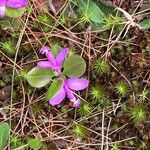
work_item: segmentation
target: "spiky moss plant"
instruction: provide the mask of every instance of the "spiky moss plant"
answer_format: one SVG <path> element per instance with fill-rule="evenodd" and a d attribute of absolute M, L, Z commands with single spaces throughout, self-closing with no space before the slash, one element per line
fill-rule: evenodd
<path fill-rule="evenodd" d="M 0 46 L 3 52 L 11 56 L 13 56 L 15 54 L 16 50 L 15 45 L 13 40 L 8 39 L 5 41 L 0 43 Z"/>
<path fill-rule="evenodd" d="M 131 82 L 133 90 L 136 92 L 140 91 L 139 90 L 139 87 L 140 83 L 136 80 L 134 80 Z"/>
<path fill-rule="evenodd" d="M 81 105 L 78 110 L 80 115 L 82 116 L 86 116 L 87 115 L 91 112 L 93 108 L 90 104 L 86 103 L 85 103 L 81 104 Z"/>
<path fill-rule="evenodd" d="M 18 74 L 15 74 L 15 78 L 14 79 L 16 83 L 21 79 L 25 79 L 26 81 L 26 76 L 28 72 L 26 69 L 21 69 L 23 70 L 20 70 Z"/>
<path fill-rule="evenodd" d="M 110 71 L 110 67 L 107 61 L 103 59 L 100 58 L 100 59 L 95 60 L 92 65 L 92 67 L 96 73 L 96 74 L 100 75 L 105 74 L 109 74 Z"/>
<path fill-rule="evenodd" d="M 149 96 L 149 90 L 145 89 L 144 90 L 136 96 L 140 97 L 139 98 L 139 101 L 144 102 L 149 99 L 148 94 Z"/>
<path fill-rule="evenodd" d="M 86 134 L 86 128 L 80 123 L 76 123 L 72 128 L 72 132 L 74 135 L 76 137 L 80 139 L 84 138 Z"/>
<path fill-rule="evenodd" d="M 109 107 L 111 104 L 111 102 L 109 98 L 107 97 L 103 97 L 100 99 L 99 100 L 97 104 L 100 106 L 97 108 L 102 109 Z"/>
<path fill-rule="evenodd" d="M 27 77 L 28 70 L 24 69 L 22 69 L 19 73 L 19 77 L 26 79 L 26 75 Z"/>
<path fill-rule="evenodd" d="M 122 17 L 118 16 L 114 16 L 110 14 L 109 15 L 105 15 L 104 18 L 104 26 L 106 26 L 106 28 L 112 28 L 113 26 L 117 26 L 117 28 L 120 24 L 121 26 L 121 24 L 124 20 Z"/>
<path fill-rule="evenodd" d="M 135 142 L 132 140 L 131 140 L 127 142 L 129 146 L 134 146 Z"/>
<path fill-rule="evenodd" d="M 6 83 L 2 80 L 0 80 L 0 87 L 5 87 L 6 85 Z"/>
<path fill-rule="evenodd" d="M 92 100 L 91 103 L 94 104 L 98 105 L 102 108 L 106 107 L 110 105 L 110 101 L 106 96 L 105 88 L 100 85 L 96 85 L 95 87 L 92 87 L 90 91 L 91 99 Z"/>
<path fill-rule="evenodd" d="M 67 23 L 67 21 L 68 17 L 64 15 L 63 14 L 59 20 L 61 24 L 66 25 Z"/>
<path fill-rule="evenodd" d="M 129 90 L 127 83 L 123 81 L 119 81 L 115 86 L 115 90 L 117 94 L 121 97 L 124 97 L 128 94 Z"/>
<path fill-rule="evenodd" d="M 91 88 L 90 94 L 92 99 L 93 100 L 97 102 L 98 100 L 105 96 L 105 91 L 103 87 L 98 85 L 96 85 L 96 86 Z"/>
<path fill-rule="evenodd" d="M 148 147 L 147 147 L 145 142 L 141 141 L 141 142 L 138 149 L 136 150 L 147 150 Z"/>
<path fill-rule="evenodd" d="M 69 52 L 68 56 L 69 55 L 70 56 L 76 54 L 75 50 L 74 49 L 70 49 Z"/>
<path fill-rule="evenodd" d="M 13 135 L 12 137 L 11 135 L 10 142 L 11 147 L 10 145 L 11 149 L 15 149 L 21 146 L 22 144 L 23 146 L 23 142 L 21 138 L 17 135 Z"/>
<path fill-rule="evenodd" d="M 52 17 L 48 14 L 47 13 L 43 13 L 41 14 L 40 14 L 37 18 L 40 23 L 41 21 L 42 28 L 44 32 L 47 32 L 51 30 L 47 25 L 53 26 L 55 22 Z"/>
<path fill-rule="evenodd" d="M 78 21 L 79 21 L 78 17 L 75 13 L 71 14 L 71 17 L 68 17 L 69 13 L 69 11 L 67 14 L 63 14 L 60 19 L 59 22 L 60 20 L 60 24 L 65 25 L 67 27 L 74 26 L 74 28 L 75 30 L 77 26 L 79 28 L 81 27 L 75 25 L 78 25 Z M 80 23 L 79 24 L 80 26 Z"/>
<path fill-rule="evenodd" d="M 80 17 L 81 22 L 85 25 L 87 23 L 91 23 L 90 18 L 91 18 L 88 12 L 82 13 L 84 12 L 80 12 L 81 19 Z"/>
<path fill-rule="evenodd" d="M 54 24 L 54 20 L 53 19 L 50 15 L 46 13 L 41 13 L 43 14 L 40 14 L 37 18 L 40 22 L 48 25 L 50 24 L 50 25 Z"/>
<path fill-rule="evenodd" d="M 120 149 L 117 144 L 113 144 L 110 146 L 110 150 L 120 150 Z"/>
<path fill-rule="evenodd" d="M 143 122 L 144 121 L 145 121 L 147 115 L 147 111 L 144 107 L 144 106 L 137 104 L 136 104 L 130 108 L 129 115 L 135 124 L 139 124 Z"/>

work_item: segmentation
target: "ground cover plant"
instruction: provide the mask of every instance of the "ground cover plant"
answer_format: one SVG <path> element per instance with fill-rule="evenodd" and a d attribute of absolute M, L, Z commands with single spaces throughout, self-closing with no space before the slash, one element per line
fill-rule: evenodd
<path fill-rule="evenodd" d="M 150 150 L 150 136 L 149 132 L 150 128 L 150 33 L 150 4 L 149 0 L 126 1 L 122 0 L 27 0 L 1 0 L 0 3 L 0 150 L 106 150 Z"/>

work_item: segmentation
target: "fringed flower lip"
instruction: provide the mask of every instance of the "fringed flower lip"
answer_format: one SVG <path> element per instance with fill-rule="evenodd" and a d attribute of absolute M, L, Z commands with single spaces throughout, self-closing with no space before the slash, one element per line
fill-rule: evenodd
<path fill-rule="evenodd" d="M 40 50 L 41 53 L 46 55 L 46 56 L 48 59 L 48 61 L 41 61 L 37 63 L 37 66 L 41 68 L 47 68 L 52 69 L 58 73 L 59 74 L 61 74 L 61 68 L 62 64 L 67 56 L 68 54 L 68 50 L 67 48 L 63 48 L 58 54 L 54 59 L 54 57 L 52 53 L 50 48 L 47 46 L 43 46 Z"/>
<path fill-rule="evenodd" d="M 28 0 L 0 0 L 0 17 L 6 16 L 5 15 L 6 11 L 6 7 L 5 9 L 6 6 L 12 8 L 16 9 L 26 7 L 28 2 Z"/>
<path fill-rule="evenodd" d="M 49 104 L 53 106 L 58 105 L 64 100 L 66 96 L 67 96 L 67 97 L 70 101 L 71 102 L 73 103 L 73 107 L 76 108 L 78 108 L 80 105 L 80 99 L 76 98 L 73 91 L 79 91 L 84 89 L 88 87 L 89 83 L 89 81 L 85 79 L 74 78 L 70 78 L 66 80 L 61 79 L 63 82 L 62 86 L 58 92 L 50 99 L 49 100 Z"/>

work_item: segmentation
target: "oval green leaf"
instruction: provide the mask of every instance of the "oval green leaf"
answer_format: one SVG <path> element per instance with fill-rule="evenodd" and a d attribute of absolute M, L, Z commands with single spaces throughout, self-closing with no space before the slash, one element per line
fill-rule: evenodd
<path fill-rule="evenodd" d="M 10 17 L 15 18 L 20 17 L 25 11 L 25 7 L 23 8 L 14 9 L 9 7 L 6 7 L 6 15 Z"/>
<path fill-rule="evenodd" d="M 34 150 L 39 150 L 41 148 L 42 144 L 42 142 L 38 139 L 29 139 L 27 143 L 29 147 L 33 149 Z"/>
<path fill-rule="evenodd" d="M 86 64 L 83 58 L 77 55 L 72 55 L 68 57 L 64 62 L 64 70 L 63 74 L 64 73 L 69 77 L 78 77 L 82 76 L 85 72 L 86 68 Z"/>
<path fill-rule="evenodd" d="M 27 73 L 26 78 L 29 84 L 34 87 L 39 88 L 44 86 L 49 83 L 52 77 L 56 75 L 55 74 L 54 71 L 50 70 L 51 69 L 46 69 L 42 68 L 34 67 L 32 70 Z"/>
<path fill-rule="evenodd" d="M 8 123 L 3 123 L 1 124 L 0 125 L 0 150 L 4 149 L 4 146 L 7 142 L 9 138 L 10 133 L 9 135 L 10 129 L 10 127 Z"/>
<path fill-rule="evenodd" d="M 141 29 L 148 30 L 150 27 L 150 18 L 148 19 L 146 19 L 140 22 L 139 25 L 143 28 Z"/>
<path fill-rule="evenodd" d="M 101 10 L 96 4 L 97 3 L 95 3 L 91 0 L 77 0 L 78 5 L 80 9 L 83 13 L 87 15 L 90 20 L 96 23 L 102 23 L 103 21 L 103 14 Z"/>
<path fill-rule="evenodd" d="M 62 88 L 63 84 L 63 80 L 61 79 L 58 79 L 54 80 L 54 81 L 51 85 L 47 91 L 45 96 L 46 100 L 49 100 L 50 99 L 57 94 L 58 91 Z"/>

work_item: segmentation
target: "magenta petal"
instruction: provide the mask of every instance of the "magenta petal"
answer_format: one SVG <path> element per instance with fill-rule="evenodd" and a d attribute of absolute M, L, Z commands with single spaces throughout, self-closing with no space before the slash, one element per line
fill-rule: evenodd
<path fill-rule="evenodd" d="M 1 19 L 4 15 L 5 16 L 6 11 L 5 4 L 4 6 L 0 6 L 0 17 Z"/>
<path fill-rule="evenodd" d="M 69 88 L 76 91 L 82 90 L 86 88 L 89 84 L 89 81 L 85 79 L 74 78 L 70 78 L 66 80 L 66 83 Z"/>
<path fill-rule="evenodd" d="M 58 54 L 55 59 L 58 66 L 61 66 L 66 57 L 67 57 L 68 53 L 68 49 L 67 48 L 63 48 Z"/>
<path fill-rule="evenodd" d="M 78 108 L 79 107 L 81 102 L 80 99 L 77 99 L 73 104 L 74 109 L 75 108 Z"/>
<path fill-rule="evenodd" d="M 65 89 L 62 87 L 56 94 L 56 95 L 49 100 L 49 104 L 53 106 L 60 104 L 64 99 L 66 95 Z"/>
<path fill-rule="evenodd" d="M 49 51 L 46 55 L 48 59 L 52 64 L 56 66 L 56 62 L 52 53 Z"/>
<path fill-rule="evenodd" d="M 64 86 L 67 96 L 69 99 L 74 99 L 75 97 L 72 90 L 69 89 L 66 83 L 65 82 Z"/>
<path fill-rule="evenodd" d="M 6 0 L 0 0 L 0 7 L 4 6 L 6 4 Z"/>
<path fill-rule="evenodd" d="M 15 9 L 19 8 L 26 7 L 28 2 L 28 0 L 7 0 L 6 3 L 7 6 L 13 8 L 17 8 Z"/>
<path fill-rule="evenodd" d="M 47 46 L 43 46 L 40 50 L 41 53 L 46 55 L 46 56 L 51 63 L 55 66 L 56 66 L 56 62 L 54 57 L 50 50 L 51 49 Z"/>
<path fill-rule="evenodd" d="M 40 68 L 47 68 L 54 69 L 54 66 L 48 61 L 41 61 L 37 63 L 37 66 Z"/>

